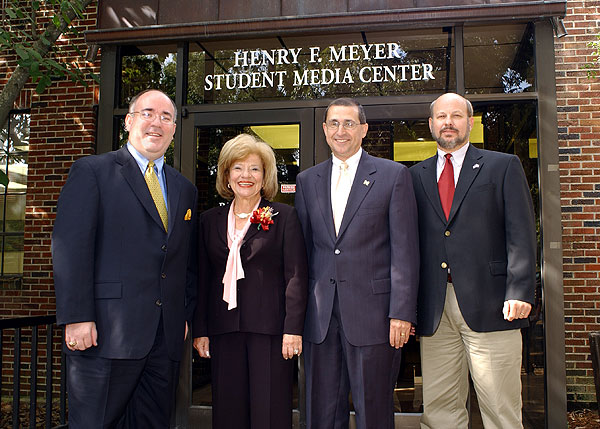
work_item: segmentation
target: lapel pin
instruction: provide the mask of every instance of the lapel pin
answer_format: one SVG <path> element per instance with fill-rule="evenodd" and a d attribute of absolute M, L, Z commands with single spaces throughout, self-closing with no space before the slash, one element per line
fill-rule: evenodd
<path fill-rule="evenodd" d="M 475 164 L 474 164 L 472 168 L 475 169 L 479 168 L 481 166 L 477 163 Z"/>
<path fill-rule="evenodd" d="M 368 186 L 370 185 L 370 181 L 366 180 L 364 180 L 363 183 L 363 185 Z"/>

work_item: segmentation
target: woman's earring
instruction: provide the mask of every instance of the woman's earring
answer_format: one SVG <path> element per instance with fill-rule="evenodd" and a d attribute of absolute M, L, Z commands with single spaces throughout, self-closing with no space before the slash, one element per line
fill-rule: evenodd
<path fill-rule="evenodd" d="M 228 182 L 227 186 L 230 190 L 231 188 L 231 187 L 229 183 Z"/>

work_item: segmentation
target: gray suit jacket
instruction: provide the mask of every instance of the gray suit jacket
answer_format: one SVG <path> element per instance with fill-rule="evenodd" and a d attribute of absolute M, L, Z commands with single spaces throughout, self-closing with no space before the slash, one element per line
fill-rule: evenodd
<path fill-rule="evenodd" d="M 336 288 L 344 331 L 350 343 L 357 346 L 380 344 L 389 341 L 389 319 L 394 318 L 412 322 L 416 322 L 416 307 L 419 259 L 416 206 L 410 174 L 405 167 L 392 161 L 373 157 L 363 151 L 348 200 L 338 237 L 335 232 L 331 204 L 331 159 L 298 174 L 295 205 L 303 228 L 309 263 L 309 287 L 304 339 L 318 344 L 325 339 L 330 321 Z"/>
<path fill-rule="evenodd" d="M 447 269 L 441 264 L 446 263 L 449 267 L 461 312 L 469 327 L 475 331 L 485 332 L 525 327 L 528 320 L 505 321 L 502 312 L 504 300 L 514 299 L 533 303 L 535 283 L 536 251 L 535 225 L 531 196 L 524 172 L 518 157 L 503 153 L 478 149 L 471 145 L 466 154 L 457 184 L 448 222 L 443 213 L 437 188 L 436 155 L 410 168 L 418 205 L 421 258 L 417 334 L 432 335 L 437 328 L 444 308 L 447 276 Z"/>

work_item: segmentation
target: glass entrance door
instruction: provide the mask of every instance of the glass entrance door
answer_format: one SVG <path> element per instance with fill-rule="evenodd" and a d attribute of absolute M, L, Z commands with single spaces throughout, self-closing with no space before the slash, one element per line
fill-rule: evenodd
<path fill-rule="evenodd" d="M 185 122 L 183 133 L 185 138 L 193 138 L 196 163 L 195 170 L 195 182 L 199 192 L 199 212 L 226 203 L 215 190 L 218 157 L 222 146 L 230 139 L 242 133 L 248 133 L 269 144 L 274 150 L 276 157 L 279 191 L 274 200 L 293 205 L 295 192 L 295 179 L 301 168 L 306 168 L 314 163 L 314 109 L 280 109 L 254 111 L 193 113 Z M 202 358 L 188 346 L 191 359 L 186 365 L 182 365 L 182 383 L 185 387 L 181 389 L 178 401 L 178 409 L 186 413 L 188 421 L 181 426 L 200 428 L 211 428 L 212 387 L 210 372 L 210 360 Z M 294 405 L 294 424 L 298 425 L 300 413 L 303 383 L 298 383 L 302 378 L 295 370 Z"/>

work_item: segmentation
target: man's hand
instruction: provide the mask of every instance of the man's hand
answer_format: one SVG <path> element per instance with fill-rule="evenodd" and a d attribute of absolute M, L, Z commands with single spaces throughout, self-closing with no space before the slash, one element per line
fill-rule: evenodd
<path fill-rule="evenodd" d="M 84 322 L 69 324 L 66 325 L 65 330 L 65 343 L 70 350 L 78 350 L 83 351 L 93 346 L 97 346 L 97 332 L 95 322 L 90 321 L 88 322 Z"/>
<path fill-rule="evenodd" d="M 209 345 L 209 338 L 207 337 L 198 337 L 193 339 L 193 345 L 194 347 L 198 352 L 201 358 L 210 358 Z"/>
<path fill-rule="evenodd" d="M 411 322 L 404 321 L 397 319 L 390 319 L 390 345 L 397 349 L 404 346 L 408 341 L 410 335 L 415 333 L 411 329 L 412 327 Z"/>
<path fill-rule="evenodd" d="M 510 321 L 517 319 L 524 319 L 528 317 L 532 307 L 530 303 L 518 300 L 508 300 L 504 302 L 503 311 L 504 319 Z"/>

